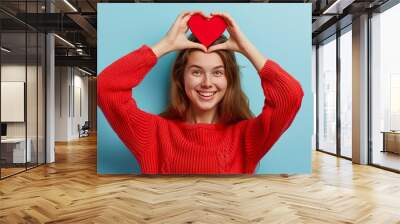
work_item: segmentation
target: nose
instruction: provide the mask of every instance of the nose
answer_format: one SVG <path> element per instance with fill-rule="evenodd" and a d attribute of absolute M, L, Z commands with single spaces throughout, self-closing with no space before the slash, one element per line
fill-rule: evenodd
<path fill-rule="evenodd" d="M 203 77 L 202 83 L 201 84 L 202 88 L 208 88 L 212 87 L 211 82 L 209 75 L 205 74 Z"/>

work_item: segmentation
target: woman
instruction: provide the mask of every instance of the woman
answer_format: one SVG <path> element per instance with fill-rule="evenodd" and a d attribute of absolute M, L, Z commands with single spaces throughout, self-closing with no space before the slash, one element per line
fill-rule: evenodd
<path fill-rule="evenodd" d="M 304 93 L 299 82 L 273 61 L 264 57 L 243 34 L 234 20 L 227 13 L 214 13 L 210 16 L 220 16 L 225 20 L 230 37 L 227 41 L 222 37 L 208 48 L 187 38 L 186 33 L 188 29 L 187 22 L 193 14 L 202 12 L 193 11 L 181 13 L 164 38 L 152 47 L 144 45 L 114 62 L 102 71 L 98 78 L 98 104 L 111 126 L 137 159 L 143 174 L 238 174 L 242 173 L 253 174 L 258 163 L 289 126 L 300 108 Z M 180 51 L 173 66 L 171 86 L 171 101 L 167 110 L 160 115 L 150 114 L 138 108 L 132 96 L 132 88 L 136 87 L 155 64 L 160 57 L 170 52 Z M 248 107 L 247 99 L 241 90 L 238 68 L 233 52 L 239 52 L 248 58 L 254 66 L 260 76 L 265 99 L 263 110 L 257 117 L 253 117 Z"/>

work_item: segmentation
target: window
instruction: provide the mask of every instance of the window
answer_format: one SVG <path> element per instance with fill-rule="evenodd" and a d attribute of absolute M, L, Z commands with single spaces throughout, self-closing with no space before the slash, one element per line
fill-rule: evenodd
<path fill-rule="evenodd" d="M 371 121 L 372 153 L 371 155 L 373 164 L 397 170 L 400 170 L 400 90 L 400 66 L 398 54 L 400 51 L 400 34 L 398 31 L 398 25 L 400 21 L 400 6 L 399 4 L 381 13 L 373 15 L 371 22 L 371 41 L 372 53 L 371 57 L 372 61 L 371 82 Z"/>
<path fill-rule="evenodd" d="M 340 38 L 340 123 L 341 121 L 340 130 L 340 144 L 341 142 L 340 152 L 341 156 L 352 158 L 352 34 L 351 25 L 342 31 Z"/>

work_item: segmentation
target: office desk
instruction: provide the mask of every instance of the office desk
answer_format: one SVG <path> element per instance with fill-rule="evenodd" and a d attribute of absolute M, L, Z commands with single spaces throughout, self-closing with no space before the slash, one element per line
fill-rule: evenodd
<path fill-rule="evenodd" d="M 20 163 L 31 162 L 31 146 L 32 142 L 30 138 L 27 138 L 27 140 L 25 143 L 25 138 L 7 138 L 5 139 L 1 139 L 1 153 L 2 159 L 5 159 L 7 163 Z M 25 152 L 25 148 L 26 142 L 28 143 Z"/>
<path fill-rule="evenodd" d="M 382 152 L 390 152 L 400 154 L 400 131 L 383 131 L 380 133 L 383 133 L 383 148 Z"/>

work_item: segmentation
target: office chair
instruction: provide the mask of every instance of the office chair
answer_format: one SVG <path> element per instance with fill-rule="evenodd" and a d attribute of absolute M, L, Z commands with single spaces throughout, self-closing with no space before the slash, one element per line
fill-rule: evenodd
<path fill-rule="evenodd" d="M 82 137 L 86 137 L 90 134 L 88 132 L 90 128 L 89 121 L 85 121 L 84 125 L 81 128 L 79 124 L 78 125 L 79 134 L 79 138 Z"/>

